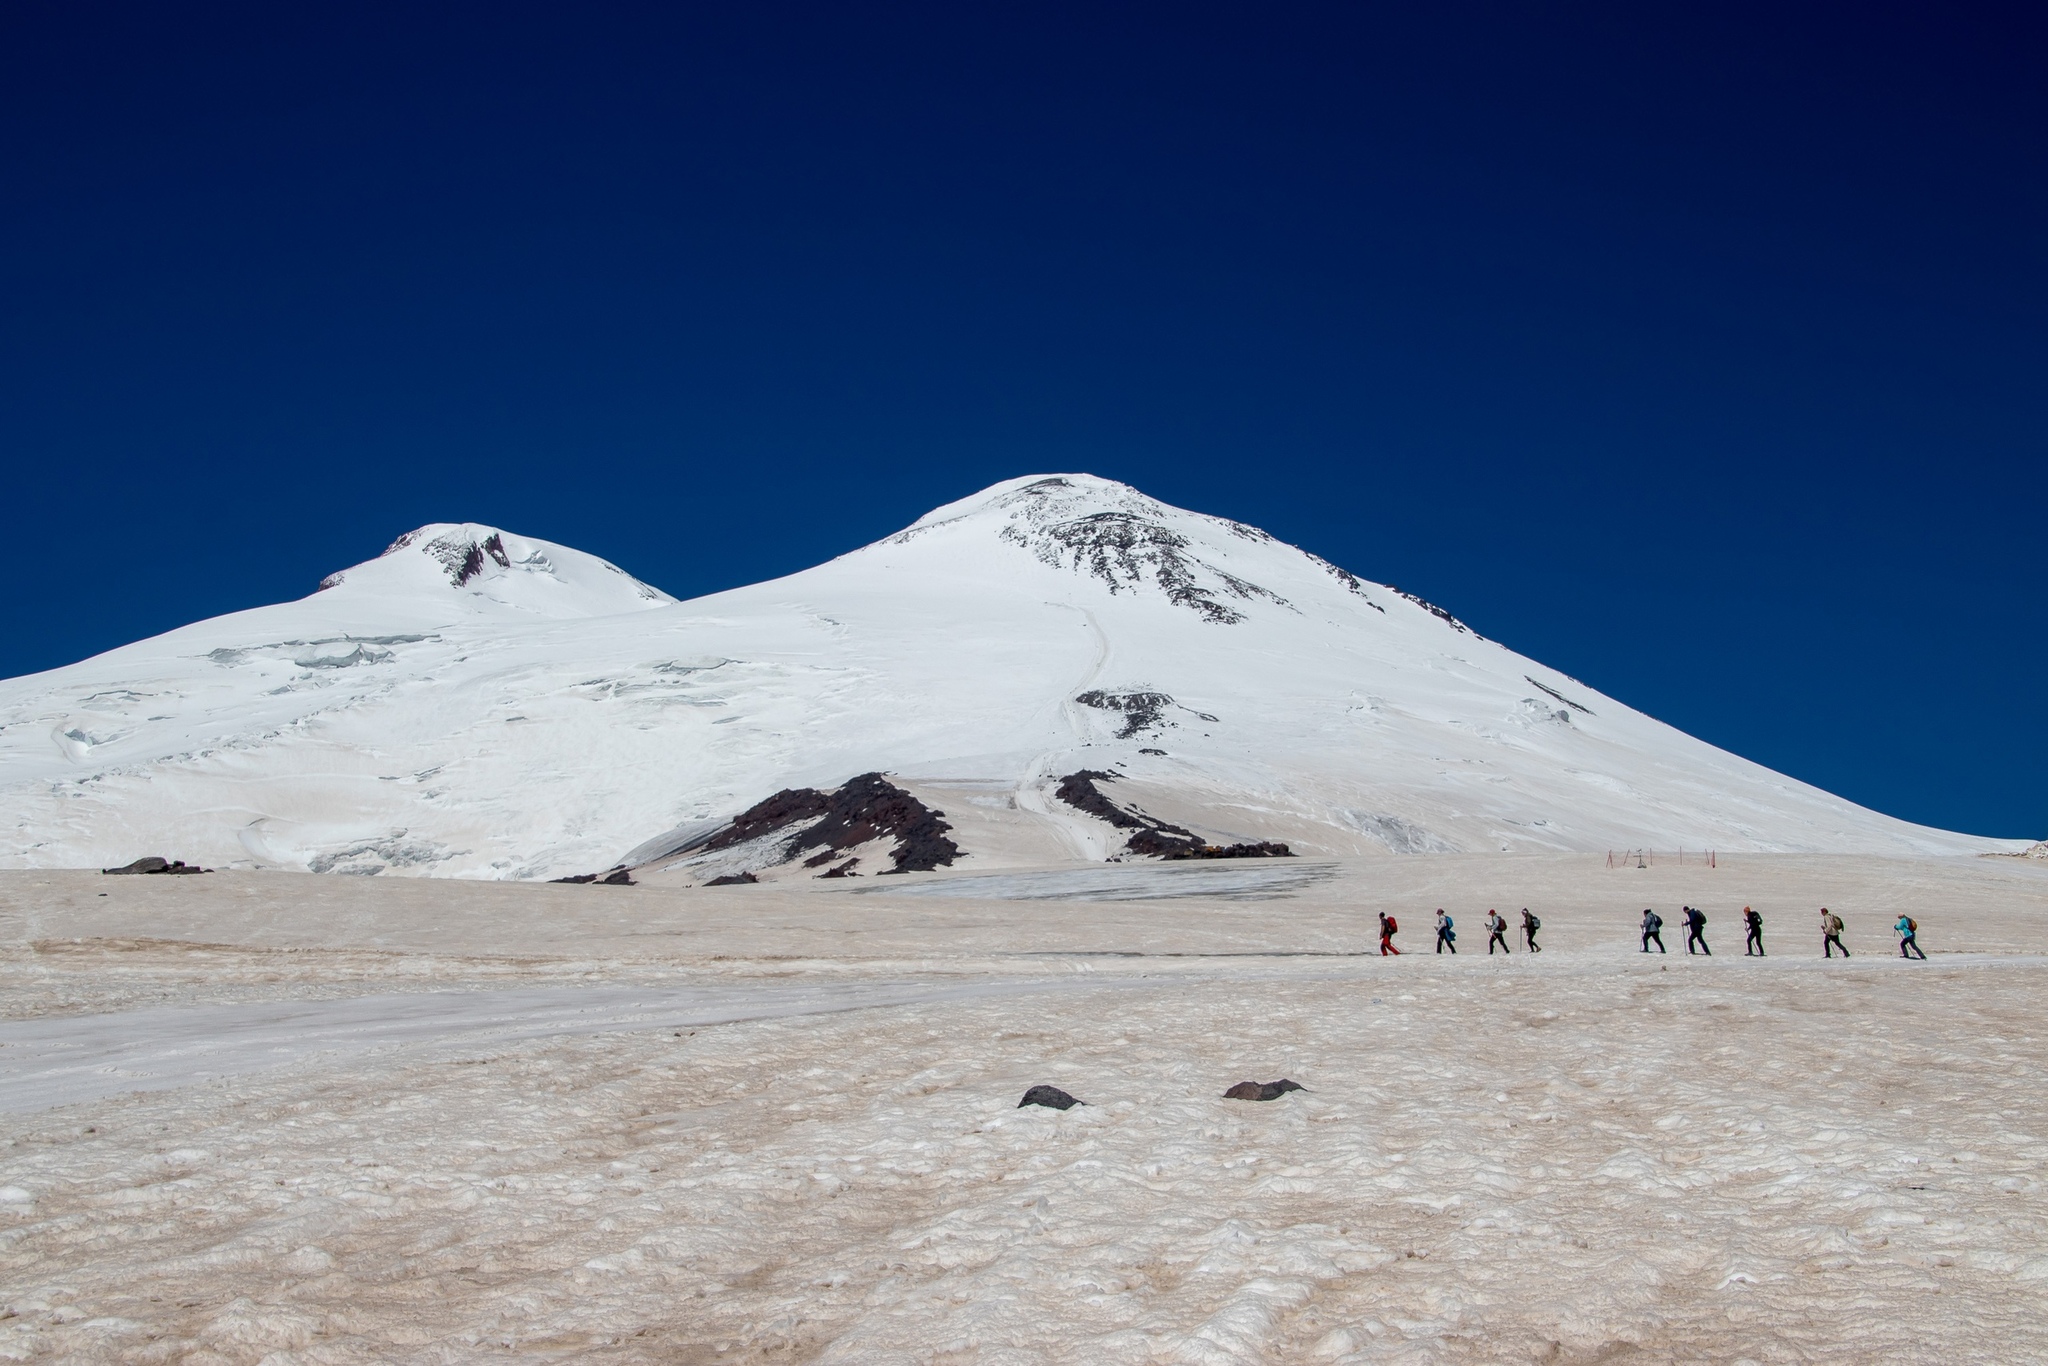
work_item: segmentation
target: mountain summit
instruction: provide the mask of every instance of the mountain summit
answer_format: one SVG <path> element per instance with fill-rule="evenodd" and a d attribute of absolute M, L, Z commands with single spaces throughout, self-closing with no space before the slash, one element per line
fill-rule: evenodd
<path fill-rule="evenodd" d="M 2006 846 L 1884 817 L 1704 744 L 1476 634 L 1444 610 L 1353 574 L 1244 524 L 1169 507 L 1117 482 L 1073 473 L 1014 479 L 933 511 L 899 533 L 794 576 L 681 603 L 585 553 L 473 523 L 423 527 L 299 601 L 204 621 L 69 667 L 0 684 L 0 744 L 11 866 L 108 866 L 159 849 L 212 864 L 535 879 L 653 861 L 698 880 L 1026 864 L 1142 856 L 1595 850 L 1633 846 L 1894 853 L 1972 853 Z"/>

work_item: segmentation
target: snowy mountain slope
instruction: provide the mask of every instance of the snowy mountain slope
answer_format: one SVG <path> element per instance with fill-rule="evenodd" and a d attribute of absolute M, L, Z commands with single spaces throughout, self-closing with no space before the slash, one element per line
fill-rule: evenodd
<path fill-rule="evenodd" d="M 0 797 L 7 866 L 106 865 L 153 851 L 220 864 L 520 878 L 590 871 L 709 830 L 783 787 L 830 788 L 879 770 L 947 813 L 969 866 L 1103 858 L 1121 848 L 1117 831 L 1052 796 L 1059 777 L 1083 768 L 1118 773 L 1113 796 L 1218 841 L 1286 839 L 1301 853 L 1600 849 L 1632 845 L 1963 854 L 2008 846 L 1889 819 L 1704 744 L 1474 634 L 1443 611 L 1352 575 L 1249 527 L 1168 507 L 1112 481 L 1071 474 L 1013 480 L 932 512 L 899 534 L 785 579 L 680 603 L 581 552 L 472 525 L 424 527 L 300 601 L 205 621 L 65 668 L 0 684 Z"/>

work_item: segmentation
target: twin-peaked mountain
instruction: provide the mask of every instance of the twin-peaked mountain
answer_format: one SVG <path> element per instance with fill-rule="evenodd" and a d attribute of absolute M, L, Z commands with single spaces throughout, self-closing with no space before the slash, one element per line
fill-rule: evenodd
<path fill-rule="evenodd" d="M 1691 738 L 1472 632 L 1447 613 L 1234 522 L 1171 508 L 1110 480 L 1069 474 L 1013 480 L 932 512 L 899 534 L 787 578 L 680 603 L 591 555 L 483 526 L 437 524 L 406 535 L 379 558 L 333 575 L 309 598 L 205 621 L 51 672 L 0 683 L 0 797 L 7 866 L 100 866 L 155 852 L 213 865 L 541 879 L 659 859 L 691 878 L 886 872 L 911 838 L 917 866 L 1002 866 L 1286 843 L 1295 855 L 1698 847 L 1886 853 L 1964 853 L 2005 847 L 1884 817 Z M 779 797 L 802 816 L 741 838 L 734 820 Z M 1075 798 L 1085 786 L 1136 827 Z"/>

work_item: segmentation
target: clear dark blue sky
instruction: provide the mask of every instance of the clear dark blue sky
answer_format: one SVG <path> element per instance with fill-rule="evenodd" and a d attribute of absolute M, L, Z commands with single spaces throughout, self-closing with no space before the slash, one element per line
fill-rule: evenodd
<path fill-rule="evenodd" d="M 2029 7 L 1728 5 L 1019 6 L 63 4 L 0 7 L 0 456 L 4 456 L 6 585 L 0 675 L 45 669 L 196 618 L 293 596 L 427 520 L 482 520 L 598 553 L 682 597 L 793 571 L 896 529 L 933 505 L 1020 472 L 1084 469 L 1244 521 L 1443 604 L 1493 637 L 1713 742 L 1901 817 L 1993 835 L 2048 836 L 2043 458 L 2048 424 L 2048 44 Z"/>

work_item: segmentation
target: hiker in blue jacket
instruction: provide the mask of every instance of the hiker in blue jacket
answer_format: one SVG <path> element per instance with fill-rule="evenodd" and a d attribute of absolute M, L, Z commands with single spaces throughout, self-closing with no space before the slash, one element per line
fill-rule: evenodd
<path fill-rule="evenodd" d="M 1642 953 L 1648 953 L 1650 943 L 1655 942 L 1660 953 L 1667 952 L 1661 938 L 1662 919 L 1651 909 L 1646 908 L 1641 924 L 1642 940 Z"/>
<path fill-rule="evenodd" d="M 1441 954 L 1447 947 L 1452 954 L 1456 954 L 1454 922 L 1440 907 L 1436 917 L 1437 940 L 1436 952 Z"/>
<path fill-rule="evenodd" d="M 1917 921 L 1902 913 L 1894 927 L 1900 938 L 1900 956 L 1909 958 L 1917 956 L 1920 960 L 1925 961 L 1926 956 L 1917 944 Z"/>

